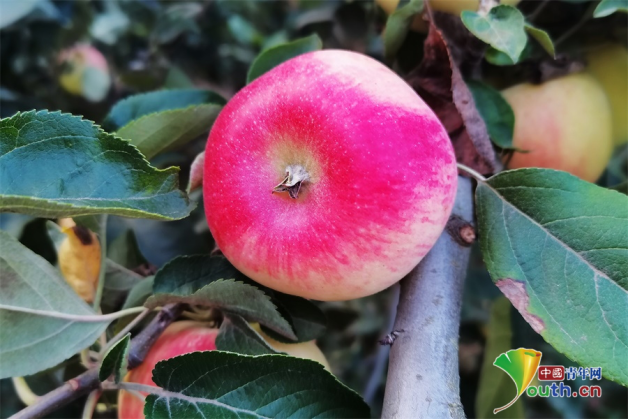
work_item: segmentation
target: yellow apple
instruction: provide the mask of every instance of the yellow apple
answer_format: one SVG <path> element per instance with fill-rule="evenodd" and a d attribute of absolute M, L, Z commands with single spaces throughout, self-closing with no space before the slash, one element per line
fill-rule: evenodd
<path fill-rule="evenodd" d="M 603 88 L 593 77 L 585 73 L 578 73 L 551 80 L 539 85 L 527 84 L 520 84 L 502 91 L 504 96 L 515 112 L 514 146 L 529 153 L 515 152 L 508 164 L 508 168 L 538 167 L 550 168 L 569 172 L 585 180 L 592 182 L 596 181 L 604 170 L 611 155 L 613 146 L 611 109 Z"/>
<path fill-rule="evenodd" d="M 478 11 L 480 0 L 429 0 L 432 10 L 450 13 L 458 16 L 463 11 Z M 502 0 L 499 4 L 514 6 L 518 4 L 520 0 Z"/>
<path fill-rule="evenodd" d="M 296 343 L 283 343 L 276 340 L 265 334 L 260 328 L 258 323 L 251 325 L 265 340 L 275 351 L 284 352 L 295 357 L 314 360 L 321 364 L 329 371 L 331 370 L 326 358 L 319 348 L 314 340 L 308 342 Z"/>
<path fill-rule="evenodd" d="M 614 144 L 618 145 L 626 143 L 628 135 L 628 92 L 629 88 L 628 83 L 628 53 L 624 46 L 620 45 L 607 45 L 590 50 L 586 55 L 587 63 L 587 71 L 599 81 L 606 93 L 611 106 Z"/>
<path fill-rule="evenodd" d="M 437 11 L 460 15 L 462 11 L 478 11 L 480 0 L 429 0 L 430 7 L 433 11 Z M 376 0 L 376 3 L 389 15 L 395 11 L 400 1 L 401 0 Z M 520 0 L 502 0 L 499 4 L 514 6 L 518 4 Z"/>

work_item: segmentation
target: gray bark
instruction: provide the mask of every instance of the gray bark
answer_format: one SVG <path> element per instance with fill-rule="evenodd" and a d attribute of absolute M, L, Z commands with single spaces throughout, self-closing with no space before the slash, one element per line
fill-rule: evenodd
<path fill-rule="evenodd" d="M 433 418 L 464 418 L 459 392 L 458 343 L 463 285 L 471 249 L 461 239 L 452 237 L 452 232 L 461 230 L 446 228 L 435 245 L 418 266 L 401 281 L 400 301 L 398 307 L 394 330 L 401 330 L 390 351 L 388 375 L 382 417 L 406 419 Z M 473 201 L 471 180 L 459 176 L 458 192 L 452 216 L 459 224 L 462 219 L 473 225 Z"/>

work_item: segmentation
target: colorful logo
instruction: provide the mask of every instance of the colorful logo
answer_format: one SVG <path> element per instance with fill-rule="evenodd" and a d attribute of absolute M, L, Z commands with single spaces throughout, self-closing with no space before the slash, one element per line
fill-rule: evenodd
<path fill-rule="evenodd" d="M 493 410 L 494 414 L 506 409 L 514 404 L 525 391 L 528 397 L 593 397 L 600 398 L 602 393 L 601 385 L 579 385 L 574 387 L 563 382 L 564 380 L 573 381 L 578 379 L 583 380 L 602 380 L 602 367 L 566 367 L 559 365 L 540 365 L 542 353 L 532 349 L 519 348 L 504 353 L 497 357 L 493 364 L 508 374 L 515 384 L 517 393 L 515 397 L 511 402 L 504 406 Z M 553 382 L 549 385 L 529 386 L 536 374 L 540 382 Z"/>
<path fill-rule="evenodd" d="M 542 353 L 532 349 L 519 348 L 504 353 L 498 356 L 494 362 L 493 365 L 503 370 L 509 375 L 516 385 L 517 393 L 514 399 L 506 405 L 502 407 L 494 409 L 493 412 L 495 414 L 513 405 L 526 390 L 535 376 L 541 360 Z"/>

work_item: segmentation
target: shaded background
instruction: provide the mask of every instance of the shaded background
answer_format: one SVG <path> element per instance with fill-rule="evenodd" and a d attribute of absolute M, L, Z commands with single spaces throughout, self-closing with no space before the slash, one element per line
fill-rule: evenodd
<path fill-rule="evenodd" d="M 382 8 L 370 1 L 224 1 L 172 2 L 152 0 L 96 1 L 0 0 L 0 113 L 3 118 L 30 109 L 58 110 L 83 116 L 99 124 L 112 105 L 129 94 L 165 88 L 201 87 L 211 89 L 228 98 L 245 85 L 247 69 L 260 50 L 317 32 L 326 47 L 354 50 L 383 61 L 382 30 L 387 18 Z M 500 293 L 488 276 L 478 249 L 474 248 L 466 282 L 460 341 L 461 396 L 467 417 L 476 417 L 478 399 L 510 401 L 516 386 L 496 367 L 482 369 L 490 337 L 499 337 L 508 348 L 528 347 L 543 351 L 543 364 L 576 365 L 544 342 L 509 304 L 500 303 Z M 390 332 L 397 296 L 394 288 L 372 296 L 347 302 L 321 303 L 329 322 L 329 332 L 319 343 L 339 379 L 362 395 L 371 406 L 374 418 L 380 415 L 386 377 L 388 347 L 380 346 L 377 341 Z M 179 254 L 209 253 L 214 246 L 200 205 L 190 217 L 170 223 L 110 217 L 108 236 L 114 238 L 130 229 L 135 233 L 142 255 L 157 268 Z M 522 398 L 505 416 L 523 414 L 527 417 L 627 417 L 627 389 L 602 379 L 603 398 Z M 71 94 L 60 85 L 59 77 L 67 68 L 59 62 L 59 52 L 78 43 L 91 44 L 106 57 L 111 86 L 99 101 L 88 100 L 85 94 Z M 539 1 L 523 1 L 518 7 L 555 38 L 574 27 L 591 7 L 590 3 L 581 1 L 547 3 L 541 11 Z M 54 263 L 56 255 L 43 221 L 21 215 L 1 214 L 0 227 L 19 237 L 24 244 Z M 627 41 L 627 17 L 623 15 L 588 22 L 561 50 L 578 52 L 580 46 L 596 37 Z M 161 154 L 151 162 L 158 167 L 181 166 L 181 186 L 186 184 L 191 161 L 205 146 L 204 136 L 175 151 Z M 74 357 L 61 367 L 27 378 L 34 391 L 43 394 L 82 371 Z M 411 32 L 403 45 L 394 69 L 403 74 L 421 61 L 424 33 Z M 501 88 L 523 78 L 527 71 L 526 65 L 506 69 L 484 65 L 484 79 Z M 626 145 L 617 151 L 600 183 L 613 185 L 626 178 L 627 154 Z M 0 381 L 0 416 L 6 417 L 24 407 L 14 393 L 10 379 Z M 80 417 L 83 405 L 81 399 L 49 417 Z M 106 393 L 101 400 L 109 410 L 95 413 L 95 417 L 115 417 L 115 396 Z M 97 73 L 84 89 L 96 89 L 105 82 Z M 482 376 L 483 396 L 478 396 Z"/>

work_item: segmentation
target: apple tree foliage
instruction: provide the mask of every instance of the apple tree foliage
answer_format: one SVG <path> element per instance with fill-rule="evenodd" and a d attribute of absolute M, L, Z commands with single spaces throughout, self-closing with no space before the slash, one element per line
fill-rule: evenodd
<path fill-rule="evenodd" d="M 164 167 L 168 153 L 207 133 L 227 99 L 212 90 L 195 88 L 185 74 L 169 72 L 170 88 L 132 95 L 114 104 L 100 125 L 79 116 L 44 110 L 18 112 L 0 120 L 0 211 L 44 219 L 69 218 L 96 233 L 103 249 L 97 296 L 92 306 L 81 300 L 52 263 L 6 232 L 0 230 L 0 377 L 21 377 L 61 365 L 77 355 L 90 358 L 86 365 L 96 368 L 104 386 L 117 386 L 127 371 L 133 337 L 159 309 L 176 304 L 221 321 L 216 351 L 190 354 L 159 362 L 152 373 L 157 387 L 129 387 L 149 393 L 144 411 L 147 417 L 369 417 L 369 408 L 359 395 L 313 361 L 290 357 L 271 348 L 250 324 L 258 322 L 265 333 L 285 343 L 305 342 L 321 337 L 326 331 L 326 317 L 316 303 L 263 287 L 236 270 L 222 255 L 178 255 L 158 269 L 150 266 L 139 251 L 136 235 L 128 230 L 107 246 L 107 215 L 161 221 L 186 220 L 199 204 L 199 193 L 181 191 L 178 167 Z M 476 179 L 475 200 L 480 248 L 488 272 L 496 286 L 542 338 L 579 365 L 602 367 L 604 377 L 627 386 L 628 304 L 626 176 L 624 193 L 580 180 L 565 172 L 536 168 L 502 171 L 496 155 L 512 153 L 514 113 L 496 89 L 463 69 L 468 61 L 481 58 L 495 67 L 509 68 L 534 57 L 553 58 L 558 52 L 550 34 L 513 6 L 499 5 L 486 10 L 466 11 L 453 19 L 431 11 L 422 1 L 403 2 L 389 17 L 383 31 L 384 58 L 403 67 L 402 56 L 411 37 L 411 22 L 420 13 L 427 13 L 429 30 L 424 47 L 425 58 L 407 79 L 441 119 L 453 140 L 458 160 L 470 168 Z M 314 34 L 288 42 L 276 42 L 253 59 L 246 78 L 247 83 L 289 58 L 324 47 L 320 37 Z M 183 3 L 152 39 L 157 45 L 198 30 L 194 19 L 202 10 Z M 502 299 L 492 311 L 487 358 L 509 349 L 510 336 L 501 336 L 500 331 L 509 330 L 510 306 Z M 7 26 L 40 8 L 46 14 L 45 2 L 27 1 L 0 18 L 0 26 Z M 627 1 L 601 0 L 590 13 L 596 19 L 627 11 Z M 232 14 L 228 25 L 241 42 L 256 42 L 256 31 Z M 482 401 L 477 408 L 488 410 L 501 395 L 481 380 Z M 50 220 L 44 226 L 55 249 L 64 238 L 64 232 Z M 464 36 L 469 41 L 465 50 L 452 40 Z M 110 6 L 103 19 L 121 12 Z"/>

